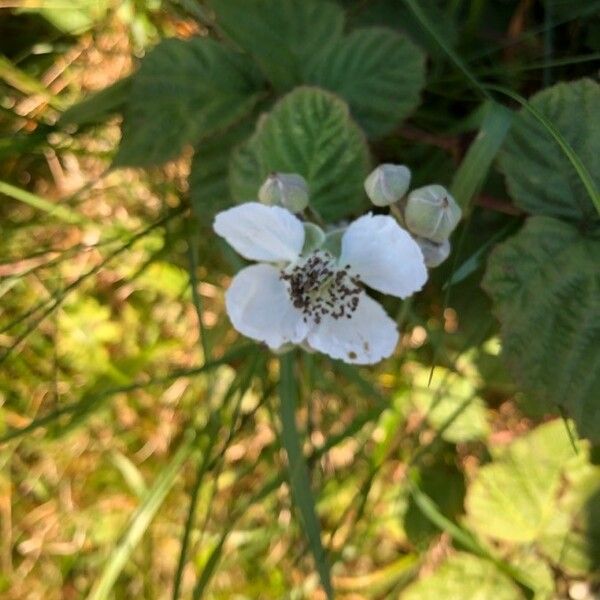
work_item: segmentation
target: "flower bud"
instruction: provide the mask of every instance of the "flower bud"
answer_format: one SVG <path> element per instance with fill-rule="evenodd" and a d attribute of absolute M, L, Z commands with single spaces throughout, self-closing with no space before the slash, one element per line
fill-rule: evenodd
<path fill-rule="evenodd" d="M 383 164 L 374 169 L 364 182 L 365 190 L 372 203 L 377 206 L 388 206 L 396 202 L 402 198 L 409 188 L 411 177 L 411 172 L 405 165 Z"/>
<path fill-rule="evenodd" d="M 430 185 L 412 191 L 408 196 L 404 212 L 405 226 L 414 234 L 440 244 L 448 239 L 460 220 L 461 216 L 461 209 L 451 195 L 441 185 Z"/>
<path fill-rule="evenodd" d="M 447 239 L 440 244 L 424 238 L 418 237 L 413 238 L 419 246 L 422 252 L 426 266 L 429 268 L 433 268 L 438 266 L 444 262 L 448 257 L 450 253 L 451 247 L 449 240 Z"/>
<path fill-rule="evenodd" d="M 308 185 L 305 179 L 300 175 L 293 173 L 272 173 L 264 182 L 259 191 L 258 196 L 261 203 L 269 205 L 280 205 L 294 213 L 302 212 L 309 205 L 309 194 Z"/>

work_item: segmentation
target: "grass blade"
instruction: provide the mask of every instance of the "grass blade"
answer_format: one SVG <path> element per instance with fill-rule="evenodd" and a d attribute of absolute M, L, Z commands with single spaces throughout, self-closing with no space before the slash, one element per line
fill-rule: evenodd
<path fill-rule="evenodd" d="M 441 530 L 446 532 L 454 540 L 474 554 L 490 561 L 500 570 L 512 578 L 520 585 L 531 592 L 536 592 L 536 584 L 532 577 L 526 572 L 497 557 L 480 542 L 473 533 L 464 527 L 457 524 L 443 514 L 433 500 L 420 489 L 416 475 L 412 473 L 408 482 L 410 494 L 421 512 L 429 521 Z"/>
<path fill-rule="evenodd" d="M 102 400 L 116 394 L 131 392 L 148 387 L 172 382 L 183 377 L 196 376 L 210 371 L 220 366 L 240 359 L 247 355 L 254 346 L 249 344 L 237 347 L 218 359 L 207 363 L 201 366 L 187 369 L 176 370 L 166 376 L 156 378 L 142 382 L 135 382 L 131 384 L 106 389 L 100 392 L 88 395 L 78 401 L 64 405 L 34 420 L 24 427 L 12 429 L 0 437 L 0 445 L 20 437 L 54 422 L 62 416 L 76 414 L 89 410 L 90 406 L 97 408 L 101 407 Z"/>
<path fill-rule="evenodd" d="M 174 579 L 172 596 L 173 600 L 177 600 L 180 594 L 183 577 L 183 572 L 186 563 L 191 533 L 195 523 L 199 494 L 205 474 L 210 471 L 214 481 L 218 481 L 219 467 L 223 465 L 222 461 L 215 469 L 213 450 L 219 438 L 219 434 L 224 421 L 224 413 L 232 401 L 237 397 L 230 432 L 225 441 L 217 451 L 219 457 L 223 456 L 234 436 L 234 428 L 242 399 L 252 384 L 254 376 L 262 355 L 255 354 L 249 360 L 249 364 L 243 369 L 240 375 L 233 380 L 225 394 L 219 408 L 212 413 L 206 428 L 207 439 L 197 466 L 195 480 L 190 496 L 189 506 L 181 542 L 180 554 Z M 208 519 L 209 513 L 208 511 L 204 521 Z"/>
<path fill-rule="evenodd" d="M 26 96 L 41 96 L 51 106 L 59 111 L 64 107 L 63 101 L 48 90 L 46 86 L 17 67 L 9 60 L 4 56 L 0 54 L 0 79 Z"/>
<path fill-rule="evenodd" d="M 301 440 L 296 424 L 295 413 L 298 391 L 293 371 L 294 353 L 287 353 L 280 358 L 280 381 L 279 385 L 281 405 L 281 440 L 288 458 L 289 480 L 294 502 L 300 514 L 322 584 L 329 598 L 333 598 L 333 592 L 328 561 L 322 544 L 320 526 L 316 511 L 315 502 L 310 486 L 309 472 L 302 450 Z"/>
<path fill-rule="evenodd" d="M 491 99 L 490 94 L 469 68 L 459 55 L 455 53 L 453 49 L 449 46 L 437 30 L 435 26 L 429 19 L 416 0 L 404 0 L 404 2 L 419 22 L 425 31 L 431 36 L 447 55 L 455 65 L 465 76 L 467 80 L 471 83 L 473 87 L 479 91 L 482 96 Z"/>
<path fill-rule="evenodd" d="M 225 541 L 237 523 L 253 505 L 263 500 L 280 487 L 284 480 L 283 475 L 279 474 L 274 476 L 232 513 L 221 533 L 220 539 L 212 551 L 209 557 L 193 594 L 193 600 L 200 600 L 216 568 L 221 557 Z M 324 444 L 315 449 L 309 458 L 308 463 L 313 464 L 320 459 L 330 450 L 346 440 L 355 436 L 369 423 L 375 421 L 387 405 L 379 404 L 377 406 L 358 416 L 338 434 L 329 436 Z"/>
<path fill-rule="evenodd" d="M 60 293 L 53 296 L 47 301 L 43 301 L 21 315 L 6 327 L 2 331 L 9 329 L 26 318 L 38 312 L 41 313 L 32 319 L 23 332 L 14 339 L 11 344 L 0 353 L 0 365 L 4 362 L 10 355 L 39 325 L 43 321 L 59 307 L 71 293 L 75 291 L 84 281 L 94 276 L 115 258 L 131 248 L 134 244 L 152 231 L 165 224 L 186 210 L 186 206 L 179 206 L 164 217 L 128 239 L 128 241 L 115 250 L 100 262 L 63 288 Z"/>
<path fill-rule="evenodd" d="M 142 503 L 132 516 L 127 530 L 106 564 L 100 578 L 88 596 L 87 600 L 104 600 L 108 598 L 113 586 L 136 546 L 144 534 L 174 483 L 182 466 L 194 450 L 195 434 L 191 431 L 187 431 L 182 444 L 170 462 L 164 469 L 155 482 Z"/>
<path fill-rule="evenodd" d="M 485 115 L 479 133 L 469 148 L 454 177 L 450 190 L 465 214 L 470 210 L 472 198 L 480 191 L 488 175 L 491 165 L 505 138 L 511 126 L 514 115 L 512 111 L 496 102 L 490 100 L 486 105 Z"/>
<path fill-rule="evenodd" d="M 515 233 L 519 226 L 520 222 L 515 223 L 513 222 L 504 227 L 493 235 L 458 267 L 453 272 L 447 281 L 443 285 L 442 289 L 445 290 L 449 287 L 457 284 L 464 280 L 479 269 L 483 264 L 487 255 L 491 249 L 499 242 L 508 237 L 511 233 Z"/>
<path fill-rule="evenodd" d="M 56 204 L 20 188 L 12 185 L 6 182 L 0 181 L 0 193 L 14 199 L 22 202 L 33 208 L 43 211 L 69 224 L 86 224 L 86 219 L 77 213 L 70 210 L 61 204 Z"/>
<path fill-rule="evenodd" d="M 201 486 L 209 464 L 209 461 L 218 430 L 216 423 L 212 422 L 209 425 L 209 436 L 201 458 L 196 469 L 196 476 L 190 496 L 189 505 L 183 532 L 180 552 L 174 582 L 172 596 L 173 600 L 177 600 L 180 596 L 180 592 L 183 579 L 183 572 L 186 562 L 191 532 L 195 522 L 198 499 Z"/>

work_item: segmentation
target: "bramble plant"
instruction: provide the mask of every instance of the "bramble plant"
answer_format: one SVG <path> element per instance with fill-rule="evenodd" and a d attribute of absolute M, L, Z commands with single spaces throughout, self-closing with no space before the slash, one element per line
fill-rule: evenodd
<path fill-rule="evenodd" d="M 77 1 L 68 9 L 22 7 L 15 20 L 37 15 L 92 47 L 90 34 L 115 19 L 140 58 L 131 73 L 76 101 L 38 84 L 39 68 L 16 52 L 0 60 L 0 76 L 10 92 L 1 107 L 11 116 L 0 152 L 7 160 L 0 193 L 49 218 L 51 226 L 13 208 L 4 208 L 6 260 L 0 264 L 3 322 L 0 340 L 0 440 L 10 489 L 10 464 L 18 472 L 34 455 L 57 452 L 52 440 L 84 431 L 102 441 L 113 426 L 128 440 L 123 448 L 100 446 L 137 496 L 135 513 L 115 509 L 116 534 L 70 520 L 66 530 L 86 532 L 72 557 L 60 544 L 49 551 L 70 556 L 59 569 L 60 593 L 102 600 L 111 597 L 309 598 L 594 599 L 600 583 L 600 85 L 589 63 L 599 59 L 600 2 L 555 0 L 532 2 L 413 0 L 163 0 L 148 4 Z M 79 204 L 99 182 L 92 182 L 63 202 L 39 197 L 48 186 L 27 187 L 36 157 L 44 156 L 54 177 L 73 156 L 92 156 L 103 166 L 108 151 L 110 166 L 97 179 L 117 182 Z M 0 552 L 0 590 L 24 598 L 10 544 Z M 153 520 L 178 533 L 147 554 L 138 547 Z M 21 572 L 39 573 L 31 553 L 44 551 L 28 539 L 26 524 L 20 531 Z M 135 429 L 156 410 L 157 430 L 174 423 L 164 443 Z M 20 486 L 35 496 L 35 502 L 50 502 L 47 482 L 29 482 Z M 115 486 L 113 474 L 89 472 L 93 489 Z M 45 109 L 27 110 L 19 94 L 42 98 Z M 49 244 L 59 231 L 55 219 L 77 244 Z M 160 447 L 157 474 L 141 464 Z M 77 270 L 79 252 L 95 255 L 88 269 Z M 183 492 L 176 485 L 187 464 L 194 467 Z M 154 390 L 169 383 L 165 405 Z M 154 553 L 167 565 L 153 574 Z M 110 144 L 117 123 L 121 141 Z M 0 514 L 11 514 L 7 499 Z"/>

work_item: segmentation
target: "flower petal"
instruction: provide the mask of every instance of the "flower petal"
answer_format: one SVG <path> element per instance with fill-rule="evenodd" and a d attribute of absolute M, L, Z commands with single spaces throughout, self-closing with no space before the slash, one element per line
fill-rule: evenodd
<path fill-rule="evenodd" d="M 311 347 L 332 357 L 348 363 L 361 364 L 373 364 L 392 354 L 398 341 L 398 334 L 395 322 L 390 318 L 379 304 L 362 292 L 356 311 L 352 314 L 352 318 L 341 318 L 335 319 L 329 315 L 324 316 L 321 322 L 314 326 L 307 339 Z"/>
<path fill-rule="evenodd" d="M 242 256 L 251 260 L 276 262 L 281 261 L 294 261 L 299 255 L 303 247 L 305 235 L 303 226 L 301 221 L 288 211 L 280 207 L 263 205 L 256 202 L 248 202 L 221 212 L 217 214 L 213 226 L 216 233 L 223 238 Z"/>
<path fill-rule="evenodd" d="M 308 326 L 303 320 L 302 313 L 293 306 L 284 283 L 280 278 L 278 269 L 265 263 L 244 268 L 235 276 L 225 296 L 227 312 L 234 327 L 241 333 L 256 340 L 264 342 L 272 349 L 276 349 L 288 343 L 299 343 L 306 337 Z"/>
<path fill-rule="evenodd" d="M 341 265 L 349 264 L 353 272 L 357 274 L 365 284 L 376 290 L 402 298 L 407 297 L 422 288 L 427 279 L 427 271 L 422 253 L 418 245 L 412 238 L 392 217 L 381 215 L 374 215 L 370 213 L 352 222 L 342 237 Z"/>

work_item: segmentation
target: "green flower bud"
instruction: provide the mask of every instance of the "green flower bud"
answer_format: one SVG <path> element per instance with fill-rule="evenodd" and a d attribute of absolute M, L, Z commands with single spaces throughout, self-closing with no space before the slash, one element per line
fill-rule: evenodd
<path fill-rule="evenodd" d="M 426 266 L 429 268 L 433 268 L 438 266 L 444 262 L 448 257 L 450 253 L 451 247 L 449 240 L 447 239 L 440 244 L 424 238 L 418 237 L 414 237 L 415 240 L 419 246 L 422 252 Z"/>
<path fill-rule="evenodd" d="M 430 185 L 412 191 L 407 198 L 404 214 L 405 226 L 414 234 L 440 244 L 447 240 L 461 219 L 461 209 L 451 195 L 441 185 Z"/>
<path fill-rule="evenodd" d="M 364 182 L 365 190 L 372 203 L 377 206 L 388 206 L 396 202 L 402 198 L 409 188 L 411 177 L 411 172 L 405 165 L 383 164 L 374 169 Z"/>
<path fill-rule="evenodd" d="M 292 173 L 272 173 L 264 182 L 259 191 L 258 196 L 261 203 L 269 205 L 280 205 L 294 213 L 302 212 L 309 205 L 309 193 L 307 181 L 302 176 Z"/>

